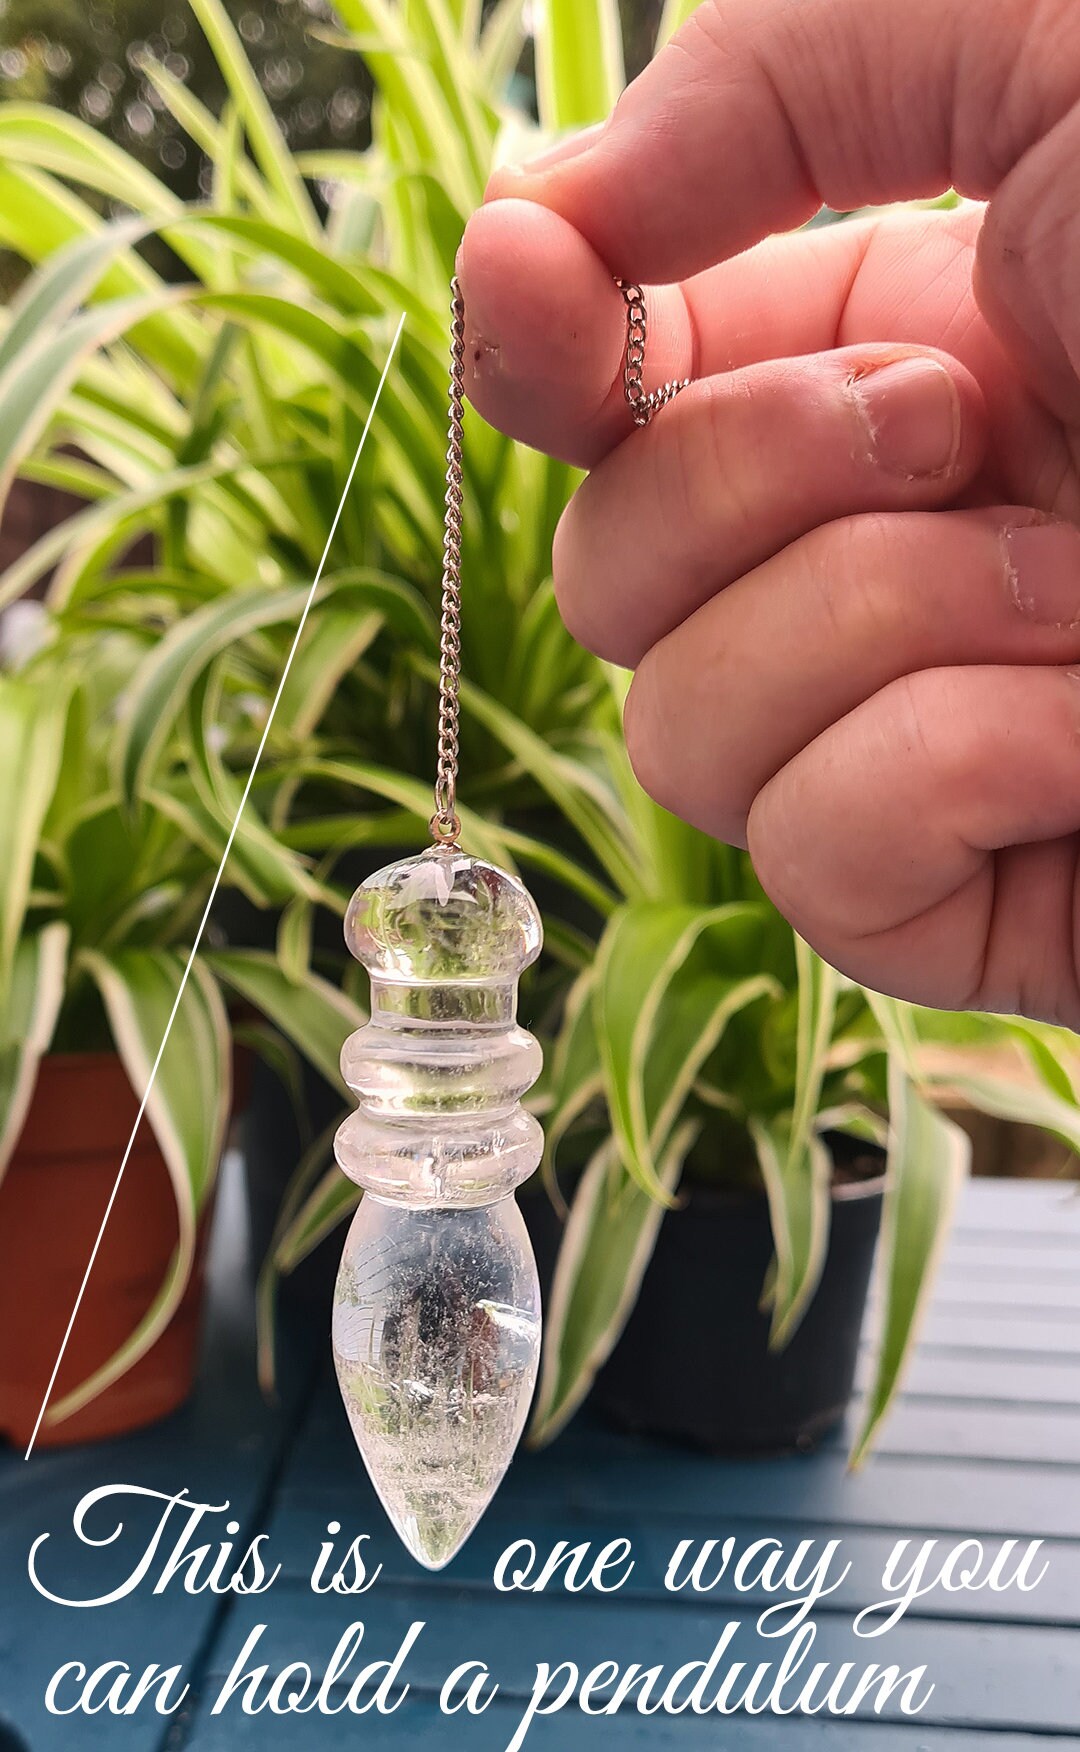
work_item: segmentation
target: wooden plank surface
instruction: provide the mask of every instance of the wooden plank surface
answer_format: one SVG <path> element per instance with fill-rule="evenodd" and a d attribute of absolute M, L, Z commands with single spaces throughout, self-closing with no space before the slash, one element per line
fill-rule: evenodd
<path fill-rule="evenodd" d="M 583 1721 L 564 1713 L 535 1721 L 525 1742 L 525 1752 L 683 1752 L 690 1746 L 701 1752 L 900 1752 L 1080 1752 L 1080 1734 L 1056 1737 L 921 1727 L 771 1718 L 700 1718 L 627 1715 Z M 273 1752 L 279 1748 L 307 1752 L 357 1752 L 360 1748 L 394 1752 L 404 1746 L 448 1752 L 504 1752 L 521 1721 L 519 1708 L 497 1701 L 490 1711 L 460 1728 L 448 1722 L 434 1699 L 410 1697 L 400 1713 L 385 1718 L 341 1716 L 320 1718 L 318 1728 L 300 1730 L 288 1721 L 195 1714 L 191 1741 L 202 1752 Z"/>
<path fill-rule="evenodd" d="M 320 1674 L 346 1628 L 356 1620 L 366 1623 L 363 1660 L 390 1659 L 413 1622 L 425 1626 L 408 1659 L 408 1675 L 415 1690 L 436 1696 L 450 1671 L 466 1659 L 484 1658 L 505 1697 L 527 1700 L 536 1678 L 536 1663 L 574 1661 L 583 1674 L 606 1661 L 664 1667 L 668 1677 L 686 1661 L 707 1659 L 723 1633 L 728 1614 L 673 1597 L 663 1608 L 638 1598 L 505 1595 L 421 1584 L 384 1585 L 380 1578 L 376 1591 L 359 1603 L 313 1594 L 307 1586 L 275 1592 L 272 1614 L 256 1601 L 239 1601 L 230 1616 L 228 1638 L 217 1643 L 209 1691 L 215 1693 L 253 1626 L 266 1622 L 256 1662 L 269 1661 L 272 1670 L 299 1660 Z M 878 1645 L 855 1637 L 848 1615 L 819 1612 L 812 1662 L 852 1662 L 859 1673 L 872 1661 L 908 1670 L 926 1664 L 935 1692 L 918 1722 L 924 1727 L 944 1726 L 1066 1734 L 1080 1724 L 1080 1666 L 1075 1628 L 905 1619 Z M 779 1663 L 784 1645 L 761 1639 L 745 1614 L 724 1662 L 743 1661 L 751 1672 L 759 1662 Z M 588 1731 L 568 1708 L 565 1724 L 588 1746 Z M 896 1701 L 885 1704 L 885 1720 L 898 1718 Z M 871 1734 L 875 1717 L 866 1718 L 865 1731 Z"/>
<path fill-rule="evenodd" d="M 683 1745 L 689 1737 L 726 1748 L 870 1747 L 870 1752 L 969 1752 L 1080 1744 L 1080 1313 L 1075 1292 L 1080 1261 L 1080 1199 L 1058 1188 L 978 1187 L 969 1192 L 919 1367 L 873 1461 L 858 1477 L 848 1475 L 840 1436 L 813 1458 L 725 1462 L 611 1434 L 585 1420 L 544 1455 L 520 1457 L 489 1516 L 456 1562 L 441 1577 L 420 1576 L 385 1529 L 329 1384 L 317 1397 L 283 1479 L 272 1532 L 286 1575 L 258 1660 L 303 1659 L 319 1672 L 349 1616 L 363 1617 L 366 1602 L 313 1597 L 306 1577 L 330 1516 L 351 1532 L 371 1532 L 370 1556 L 385 1568 L 368 1601 L 369 1629 L 392 1646 L 415 1619 L 426 1625 L 410 1663 L 409 1733 L 420 1744 L 449 1740 L 434 1693 L 454 1661 L 483 1651 L 504 1689 L 501 1714 L 469 1724 L 462 1746 L 505 1746 L 515 1721 L 506 1693 L 526 1697 L 538 1660 L 678 1662 L 707 1653 L 728 1618 L 751 1618 L 768 1596 L 739 1594 L 728 1581 L 698 1598 L 664 1593 L 664 1566 L 680 1537 L 840 1537 L 852 1571 L 819 1613 L 815 1658 L 865 1665 L 869 1651 L 903 1666 L 927 1662 L 936 1690 L 930 1706 L 915 1723 L 791 1721 L 620 1717 L 615 1724 L 566 1712 L 530 1730 L 529 1744 L 588 1748 Z M 939 1539 L 946 1550 L 965 1534 L 986 1541 L 1042 1536 L 1048 1575 L 1033 1594 L 952 1593 L 936 1587 L 880 1645 L 854 1638 L 850 1620 L 871 1599 L 896 1539 Z M 638 1564 L 631 1582 L 610 1599 L 495 1595 L 490 1578 L 499 1553 L 513 1538 L 530 1537 L 543 1550 L 560 1539 L 601 1543 L 621 1534 L 631 1538 Z M 211 1693 L 259 1613 L 244 1601 L 215 1652 Z M 209 1749 L 230 1744 L 212 1718 L 196 1716 L 194 1745 Z M 745 1622 L 739 1634 L 748 1664 L 772 1652 Z M 369 1744 L 396 1744 L 394 1722 L 368 1725 Z M 1006 1294 L 995 1297 L 995 1276 L 1009 1262 Z"/>
<path fill-rule="evenodd" d="M 532 1726 L 525 1745 L 568 1752 L 681 1748 L 689 1743 L 731 1752 L 1080 1752 L 1080 1197 L 1073 1187 L 983 1182 L 967 1189 L 920 1355 L 878 1453 L 858 1476 L 848 1474 L 842 1435 L 811 1456 L 729 1462 L 611 1434 L 586 1416 L 546 1453 L 521 1455 L 483 1525 L 448 1571 L 433 1577 L 415 1568 L 387 1530 L 327 1377 L 297 1427 L 262 1406 L 253 1390 L 244 1280 L 231 1268 L 231 1313 L 219 1303 L 200 1396 L 182 1418 L 120 1445 L 0 1464 L 0 1560 L 4 1575 L 25 1574 L 26 1529 L 42 1530 L 96 1480 L 124 1479 L 232 1502 L 245 1531 L 264 1530 L 283 1573 L 270 1595 L 221 1603 L 170 1591 L 150 1601 L 133 1631 L 131 1602 L 73 1616 L 21 1587 L 13 1612 L 0 1612 L 0 1724 L 11 1719 L 27 1752 L 80 1752 L 89 1735 L 119 1752 L 204 1752 L 412 1745 L 501 1752 L 513 1735 L 540 1659 L 675 1665 L 706 1657 L 729 1619 L 743 1621 L 728 1659 L 777 1660 L 777 1645 L 755 1635 L 752 1619 L 769 1598 L 760 1590 L 741 1595 L 726 1577 L 706 1595 L 667 1594 L 663 1569 L 679 1539 L 841 1539 L 851 1573 L 818 1610 L 814 1660 L 926 1664 L 936 1691 L 916 1721 L 897 1720 L 895 1707 L 856 1722 L 768 1717 L 583 1716 L 572 1708 Z M 256 1662 L 306 1661 L 320 1674 L 344 1628 L 356 1618 L 367 1622 L 364 1660 L 390 1655 L 412 1622 L 425 1624 L 407 1668 L 412 1693 L 397 1716 L 247 1717 L 233 1707 L 215 1718 L 211 1700 L 249 1631 L 265 1622 Z M 979 1538 L 991 1555 L 1003 1539 L 1043 1539 L 1047 1577 L 1032 1594 L 930 1592 L 884 1640 L 857 1640 L 851 1618 L 880 1594 L 881 1569 L 897 1540 L 955 1542 Z M 44 1679 L 61 1658 L 106 1659 L 119 1648 L 133 1657 L 192 1661 L 199 1681 L 182 1721 L 47 1719 L 39 1704 Z M 631 1537 L 637 1565 L 627 1587 L 609 1596 L 497 1595 L 490 1579 L 498 1555 L 514 1538 L 603 1542 Z M 374 1590 L 356 1599 L 312 1594 L 309 1570 L 329 1520 L 371 1536 L 370 1556 L 386 1566 Z M 458 1659 L 486 1657 L 503 1690 L 487 1715 L 464 1722 L 438 1712 L 437 1688 Z M 74 1591 L 86 1558 L 54 1549 Z"/>

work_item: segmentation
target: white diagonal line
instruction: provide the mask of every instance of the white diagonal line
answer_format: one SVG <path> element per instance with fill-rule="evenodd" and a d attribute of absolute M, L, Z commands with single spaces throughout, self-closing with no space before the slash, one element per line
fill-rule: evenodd
<path fill-rule="evenodd" d="M 404 327 L 405 315 L 402 311 L 388 353 L 300 619 L 263 730 L 243 792 L 190 951 L 160 1045 L 123 1156 L 24 1458 L 30 1459 L 116 1199 L 160 1065 L 242 817 L 283 691 L 308 618 L 371 425 Z"/>

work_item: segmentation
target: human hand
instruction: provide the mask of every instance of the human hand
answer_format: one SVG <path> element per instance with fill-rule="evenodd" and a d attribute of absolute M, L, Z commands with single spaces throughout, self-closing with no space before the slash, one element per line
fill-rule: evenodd
<path fill-rule="evenodd" d="M 602 126 L 527 167 L 500 172 L 468 228 L 459 263 L 468 316 L 469 396 L 487 419 L 521 440 L 592 469 L 561 522 L 554 554 L 555 587 L 569 630 L 600 655 L 636 669 L 625 716 L 629 751 L 644 787 L 671 811 L 751 853 L 763 885 L 794 925 L 826 958 L 862 982 L 929 1005 L 1010 1010 L 1080 1026 L 1080 7 L 1062 0 L 890 0 L 707 0 Z M 620 384 L 625 312 L 613 275 L 650 283 L 648 383 L 690 375 L 696 382 L 648 428 L 632 434 Z M 844 210 L 949 188 L 990 205 L 892 215 L 760 242 L 828 205 Z"/>

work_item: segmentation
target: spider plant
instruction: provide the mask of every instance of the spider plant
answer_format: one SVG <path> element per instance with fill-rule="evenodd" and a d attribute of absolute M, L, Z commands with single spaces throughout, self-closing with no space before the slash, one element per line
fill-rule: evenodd
<path fill-rule="evenodd" d="M 505 0 L 484 15 L 471 0 L 337 0 L 343 35 L 365 58 L 377 91 L 370 150 L 290 155 L 219 0 L 190 0 L 231 93 L 222 114 L 211 114 L 162 67 L 146 66 L 160 98 L 215 167 L 211 200 L 186 207 L 116 148 L 69 117 L 23 104 L 0 108 L 0 237 L 32 267 L 0 343 L 0 484 L 17 471 L 76 490 L 88 505 L 29 550 L 0 584 L 9 600 L 52 571 L 46 612 L 66 637 L 117 627 L 140 642 L 109 756 L 119 809 L 137 813 L 178 795 L 205 835 L 223 835 L 344 481 L 400 311 L 406 335 L 327 566 L 326 587 L 271 732 L 239 855 L 280 884 L 276 969 L 299 988 L 321 964 L 314 927 L 319 909 L 344 907 L 342 859 L 422 843 L 428 813 L 443 482 L 446 290 L 460 233 L 495 160 L 534 128 L 506 97 L 526 43 L 522 5 Z M 842 981 L 797 939 L 761 892 L 746 858 L 673 820 L 641 794 L 619 736 L 621 682 L 571 643 L 556 616 L 548 572 L 551 534 L 574 480 L 571 470 L 518 448 L 470 417 L 466 437 L 463 822 L 471 847 L 543 884 L 549 953 L 525 1000 L 548 1045 L 548 1076 L 536 1096 L 549 1132 L 545 1177 L 555 1187 L 557 1151 L 582 1153 L 554 1285 L 534 1437 L 549 1437 L 573 1411 L 620 1332 L 665 1210 L 693 1177 L 749 1180 L 767 1193 L 777 1254 L 767 1288 L 777 1345 L 791 1336 L 815 1290 L 829 1236 L 829 1133 L 847 1130 L 887 1147 L 883 1318 L 876 1375 L 856 1451 L 863 1452 L 897 1387 L 966 1160 L 966 1139 L 937 1103 L 944 1088 L 1080 1143 L 1069 1040 L 1052 1030 L 918 1012 Z M 623 83 L 616 0 L 547 0 L 533 8 L 540 126 L 549 132 L 605 115 Z M 356 1193 L 313 1149 L 283 1209 L 272 1265 L 285 1271 L 344 1217 Z M 166 238 L 188 278 L 165 286 L 138 251 L 151 230 Z M 1013 1074 L 972 1073 L 967 1049 L 990 1040 L 1010 1052 Z M 139 569 L 125 556 L 149 531 L 156 559 Z M 691 7 L 673 0 L 660 27 L 665 35 Z"/>
<path fill-rule="evenodd" d="M 0 818 L 5 870 L 0 906 L 0 1177 L 7 1167 L 33 1098 L 39 1065 L 45 1052 L 116 1051 L 136 1092 L 143 1093 L 173 1009 L 176 1016 L 147 1101 L 146 1117 L 168 1169 L 177 1208 L 178 1243 L 168 1271 L 143 1319 L 110 1361 L 49 1409 L 50 1422 L 60 1421 L 92 1400 L 149 1349 L 175 1313 L 193 1268 L 198 1221 L 212 1194 L 230 1113 L 234 1037 L 259 1045 L 279 1063 L 287 1039 L 332 1076 L 341 1030 L 360 1016 L 346 995 L 308 970 L 289 975 L 272 957 L 236 946 L 197 958 L 185 983 L 187 953 L 216 869 L 222 841 L 219 821 L 200 797 L 193 770 L 165 777 L 131 809 L 124 806 L 111 769 L 116 705 L 145 656 L 146 641 L 121 624 L 75 633 L 62 615 L 42 613 L 22 625 L 22 657 L 13 654 L 0 678 L 0 734 L 6 755 L 0 773 Z M 232 885 L 263 906 L 318 888 L 305 862 L 255 832 L 243 832 L 240 856 L 229 866 Z M 276 1025 L 244 1023 L 229 1005 L 239 994 Z"/>

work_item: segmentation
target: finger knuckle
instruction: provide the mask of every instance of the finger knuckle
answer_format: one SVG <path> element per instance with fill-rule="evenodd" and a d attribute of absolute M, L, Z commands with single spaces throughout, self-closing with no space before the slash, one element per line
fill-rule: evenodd
<path fill-rule="evenodd" d="M 855 638 L 860 645 L 895 635 L 897 591 L 894 580 L 904 552 L 905 538 L 902 520 L 885 514 L 871 513 L 839 520 L 822 528 L 810 538 L 807 571 L 817 594 L 820 615 L 831 633 L 849 643 Z"/>
<path fill-rule="evenodd" d="M 926 768 L 928 787 L 943 802 L 970 784 L 972 775 L 985 761 L 994 759 L 993 744 L 981 715 L 974 711 L 965 673 L 959 669 L 924 669 L 902 677 L 892 685 L 896 732 L 905 750 L 919 758 Z"/>
<path fill-rule="evenodd" d="M 666 430 L 658 432 L 652 450 L 653 476 L 651 496 L 680 541 L 707 560 L 719 535 L 728 536 L 760 521 L 760 511 L 747 465 L 751 434 L 757 446 L 768 442 L 760 395 L 749 373 L 738 373 L 727 379 L 713 379 L 694 386 L 693 394 L 671 410 Z"/>

